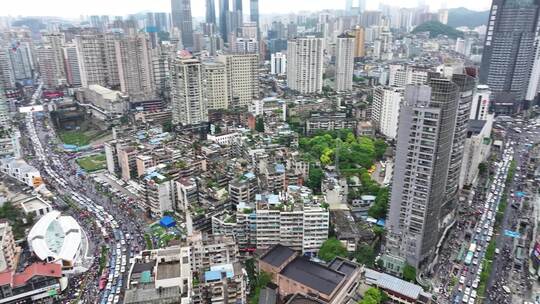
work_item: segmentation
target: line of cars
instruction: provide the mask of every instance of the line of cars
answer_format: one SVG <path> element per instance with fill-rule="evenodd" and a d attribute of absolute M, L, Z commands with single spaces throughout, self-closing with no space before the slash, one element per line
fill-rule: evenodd
<path fill-rule="evenodd" d="M 477 223 L 471 239 L 468 255 L 464 262 L 465 266 L 460 277 L 456 295 L 454 299 L 454 303 L 460 303 L 475 304 L 477 297 L 477 289 L 480 282 L 480 277 L 482 270 L 482 263 L 485 257 L 486 249 L 493 236 L 494 232 L 495 216 L 502 196 L 505 190 L 505 185 L 506 179 L 514 151 L 513 145 L 516 144 L 511 142 L 507 144 L 500 162 L 495 163 L 496 169 L 496 174 L 486 196 L 486 202 L 481 207 L 481 215 L 480 219 Z M 494 251 L 497 255 L 498 250 Z"/>
<path fill-rule="evenodd" d="M 65 170 L 63 165 L 57 158 L 46 153 L 35 129 L 33 113 L 27 113 L 26 118 L 26 124 L 35 153 L 42 165 L 45 171 L 50 178 L 50 182 L 54 182 L 56 189 L 62 194 L 68 195 L 76 204 L 85 209 L 93 215 L 96 225 L 100 230 L 104 239 L 109 241 L 113 235 L 117 250 L 111 252 L 108 262 L 107 281 L 105 287 L 102 292 L 100 304 L 114 304 L 119 303 L 123 286 L 123 282 L 122 277 L 129 265 L 127 249 L 125 238 L 130 236 L 123 233 L 114 217 L 101 206 L 95 203 L 87 197 L 71 188 L 71 184 L 52 168 Z M 52 159 L 52 164 L 48 161 Z"/>

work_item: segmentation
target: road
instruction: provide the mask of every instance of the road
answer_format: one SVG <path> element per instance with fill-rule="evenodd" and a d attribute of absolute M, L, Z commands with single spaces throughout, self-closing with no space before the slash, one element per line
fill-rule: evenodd
<path fill-rule="evenodd" d="M 520 303 L 524 300 L 531 298 L 531 287 L 527 279 L 528 268 L 522 269 L 516 269 L 515 263 L 514 238 L 508 236 L 501 232 L 496 239 L 496 246 L 504 253 L 495 257 L 492 266 L 492 271 L 489 279 L 487 292 L 488 297 L 484 303 L 500 303 L 502 295 L 507 293 L 503 291 L 502 286 L 510 287 L 514 302 Z M 522 210 L 516 206 L 521 206 L 522 200 L 514 194 L 520 191 L 524 191 L 526 171 L 529 158 L 529 150 L 531 146 L 540 143 L 540 128 L 536 126 L 536 121 L 521 129 L 518 126 L 519 134 L 513 127 L 507 129 L 507 139 L 516 142 L 516 148 L 513 157 L 517 167 L 516 173 L 508 188 L 508 207 L 505 211 L 501 227 L 501 231 L 515 231 L 519 229 L 518 222 L 521 217 Z"/>
<path fill-rule="evenodd" d="M 49 139 L 54 135 L 54 130 L 46 128 L 42 121 L 48 116 L 34 113 L 26 113 L 26 132 L 25 136 L 29 136 L 34 158 L 30 162 L 35 166 L 40 169 L 48 187 L 56 194 L 55 205 L 62 205 L 67 204 L 78 211 L 71 210 L 89 237 L 89 241 L 95 245 L 93 253 L 94 259 L 87 272 L 80 277 L 76 276 L 70 282 L 70 286 L 60 300 L 64 303 L 78 302 L 85 303 L 121 303 L 124 287 L 124 278 L 129 270 L 129 257 L 144 248 L 143 225 L 127 206 L 127 203 L 114 198 L 110 198 L 100 193 L 91 180 L 75 174 L 78 168 L 67 156 L 56 152 L 57 148 Z M 99 258 L 101 254 L 101 245 L 108 248 L 107 270 L 108 275 L 103 278 L 107 283 L 101 291 L 99 287 Z M 39 91 L 33 97 L 32 104 L 39 103 Z"/>

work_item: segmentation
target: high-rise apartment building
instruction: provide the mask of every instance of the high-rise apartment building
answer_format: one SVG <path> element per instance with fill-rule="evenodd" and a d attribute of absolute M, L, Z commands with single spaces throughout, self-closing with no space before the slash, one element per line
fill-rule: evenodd
<path fill-rule="evenodd" d="M 95 84 L 103 86 L 107 86 L 108 82 L 108 66 L 105 54 L 105 39 L 103 34 L 97 34 L 89 33 L 76 36 L 75 41 L 77 53 L 81 76 L 81 82 L 83 87 L 87 87 L 90 85 Z"/>
<path fill-rule="evenodd" d="M 285 75 L 287 70 L 287 58 L 285 53 L 278 52 L 278 53 L 271 54 L 271 74 L 276 75 Z"/>
<path fill-rule="evenodd" d="M 9 57 L 14 77 L 16 81 L 23 81 L 28 80 L 33 78 L 34 66 L 34 56 L 33 49 L 31 43 L 27 41 L 22 40 L 20 41 L 13 41 L 10 46 L 8 50 Z"/>
<path fill-rule="evenodd" d="M 9 55 L 9 51 L 6 49 L 2 48 L 1 50 L 0 48 L 0 88 L 11 88 L 15 87 L 15 78 L 12 67 L 10 63 Z"/>
<path fill-rule="evenodd" d="M 154 96 L 156 92 L 154 78 L 152 62 L 152 56 L 149 42 L 146 36 L 139 34 L 139 35 L 123 37 L 115 41 L 115 46 L 116 60 L 118 65 L 118 69 L 121 91 L 128 94 L 133 102 Z"/>
<path fill-rule="evenodd" d="M 36 49 L 38 67 L 43 84 L 45 88 L 49 89 L 53 89 L 61 85 L 66 83 L 65 73 L 63 61 L 58 62 L 56 55 L 56 51 L 52 47 L 47 45 Z"/>
<path fill-rule="evenodd" d="M 347 34 L 342 35 L 338 36 L 336 50 L 336 91 L 348 91 L 352 90 L 353 81 L 354 65 L 355 43 L 355 37 Z"/>
<path fill-rule="evenodd" d="M 17 267 L 17 255 L 21 249 L 16 246 L 11 226 L 9 224 L 6 220 L 0 223 L 0 271 L 15 271 Z"/>
<path fill-rule="evenodd" d="M 442 206 L 445 202 L 447 179 L 452 153 L 453 141 L 460 96 L 459 86 L 450 80 L 441 78 L 431 78 L 428 85 L 408 86 L 405 91 L 404 101 L 400 110 L 396 149 L 396 157 L 387 226 L 389 231 L 386 246 L 386 253 L 383 260 L 388 271 L 395 273 L 401 273 L 403 265 L 407 263 L 417 268 L 425 267 L 435 250 L 440 235 L 439 225 Z"/>
<path fill-rule="evenodd" d="M 173 124 L 180 124 L 185 126 L 192 125 L 198 125 L 208 121 L 208 113 L 203 91 L 203 81 L 202 64 L 197 58 L 177 57 L 174 61 L 171 72 L 172 82 L 171 86 L 172 108 Z"/>
<path fill-rule="evenodd" d="M 203 76 L 204 74 L 203 83 L 204 83 L 207 105 L 208 110 L 223 109 L 228 109 L 228 98 L 227 73 L 226 69 L 225 64 L 218 62 L 204 62 L 203 65 Z"/>
<path fill-rule="evenodd" d="M 491 92 L 488 86 L 484 85 L 478 85 L 475 92 L 472 103 L 470 114 L 470 120 L 482 120 L 484 121 L 488 119 L 490 103 Z"/>
<path fill-rule="evenodd" d="M 448 171 L 448 175 L 446 185 L 446 192 L 445 201 L 442 207 L 441 214 L 441 222 L 449 222 L 449 220 L 444 218 L 448 215 L 452 217 L 455 210 L 456 210 L 458 201 L 459 181 L 461 168 L 463 157 L 465 141 L 467 137 L 468 125 L 474 93 L 477 84 L 475 78 L 465 74 L 455 74 L 451 76 L 451 81 L 458 86 L 459 94 L 458 110 L 456 116 L 456 120 L 453 138 L 452 151 Z"/>
<path fill-rule="evenodd" d="M 227 83 L 228 101 L 229 107 L 244 107 L 250 105 L 253 99 L 259 98 L 259 89 L 258 70 L 259 58 L 258 54 L 247 54 L 241 55 L 236 54 L 232 55 L 221 55 L 218 57 L 218 61 L 224 63 L 226 67 L 227 77 Z"/>
<path fill-rule="evenodd" d="M 373 98 L 372 113 L 371 115 L 374 126 L 377 130 L 379 132 L 389 139 L 396 139 L 397 133 L 399 112 L 401 104 L 403 100 L 404 89 L 397 87 L 376 87 L 373 93 Z"/>
<path fill-rule="evenodd" d="M 308 37 L 303 38 L 298 38 L 294 40 L 289 40 L 287 48 L 288 67 L 287 76 L 287 83 L 290 89 L 297 91 L 303 94 L 318 93 L 322 92 L 323 80 L 323 45 L 324 43 L 322 38 Z"/>
<path fill-rule="evenodd" d="M 52 52 L 53 57 L 54 73 L 53 77 L 54 77 L 56 83 L 60 84 L 64 84 L 66 81 L 66 72 L 64 67 L 64 63 L 63 48 L 65 41 L 64 35 L 59 33 L 51 33 L 43 35 L 45 49 L 49 48 Z"/>
<path fill-rule="evenodd" d="M 355 52 L 354 54 L 355 58 L 361 58 L 365 57 L 365 29 L 362 27 L 357 27 L 354 32 L 355 36 Z"/>
<path fill-rule="evenodd" d="M 181 31 L 182 43 L 184 48 L 192 48 L 194 44 L 193 37 L 193 29 L 191 7 L 191 0 L 171 0 L 171 6 L 172 22 L 173 26 L 177 28 Z"/>
<path fill-rule="evenodd" d="M 531 77 L 539 33 L 538 25 L 540 14 L 539 6 L 540 1 L 536 0 L 519 1 L 515 0 L 493 0 L 489 17 L 488 30 L 485 40 L 480 73 L 480 82 L 489 86 L 494 96 L 494 110 L 499 113 L 513 113 L 519 110 L 521 102 L 525 99 Z"/>
<path fill-rule="evenodd" d="M 77 54 L 77 47 L 73 44 L 71 45 L 67 45 L 63 48 L 63 52 L 65 64 L 66 75 L 67 83 L 73 87 L 77 87 L 81 86 L 81 74 L 79 62 Z"/>

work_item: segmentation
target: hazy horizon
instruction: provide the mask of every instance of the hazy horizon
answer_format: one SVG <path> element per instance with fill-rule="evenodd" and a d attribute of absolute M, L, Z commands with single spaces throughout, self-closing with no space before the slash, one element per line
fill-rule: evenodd
<path fill-rule="evenodd" d="M 90 15 L 118 15 L 123 16 L 146 11 L 159 12 L 170 12 L 170 0 L 91 0 L 21 0 L 12 1 L 2 4 L 1 16 L 41 16 L 71 18 L 77 18 Z M 327 9 L 345 9 L 345 0 L 259 0 L 260 15 L 269 14 L 280 14 L 297 13 L 301 11 L 317 11 Z M 488 10 L 491 4 L 491 0 L 468 1 L 464 0 L 431 0 L 423 2 L 429 5 L 431 10 L 437 10 L 446 4 L 447 8 L 464 7 L 473 10 Z M 402 7 L 415 7 L 419 0 L 378 0 L 368 1 L 367 9 L 374 10 L 378 8 L 380 3 Z M 205 16 L 205 0 L 192 0 L 192 15 L 197 18 Z M 244 0 L 244 14 L 249 14 L 249 0 Z M 218 0 L 216 0 L 216 10 L 219 10 Z"/>

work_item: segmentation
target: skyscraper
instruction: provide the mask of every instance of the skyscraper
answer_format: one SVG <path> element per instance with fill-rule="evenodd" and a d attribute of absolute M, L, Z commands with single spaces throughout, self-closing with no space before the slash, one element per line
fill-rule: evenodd
<path fill-rule="evenodd" d="M 184 126 L 193 125 L 198 125 L 208 121 L 208 117 L 207 106 L 204 98 L 203 89 L 203 75 L 200 60 L 193 58 L 179 57 L 174 60 L 171 73 L 172 81 L 172 116 L 174 124 L 180 124 Z"/>
<path fill-rule="evenodd" d="M 123 37 L 115 41 L 115 46 L 121 91 L 129 94 L 132 101 L 138 101 L 155 96 L 155 84 L 153 75 L 151 50 L 148 39 L 142 34 L 139 35 Z"/>
<path fill-rule="evenodd" d="M 203 65 L 204 84 L 205 90 L 205 96 L 207 103 L 208 110 L 221 109 L 228 109 L 228 96 L 227 77 L 226 68 L 223 63 L 215 62 L 204 62 Z"/>
<path fill-rule="evenodd" d="M 48 89 L 53 89 L 57 87 L 66 82 L 63 61 L 59 63 L 56 59 L 56 52 L 51 46 L 47 45 L 39 48 L 36 51 L 38 62 L 38 66 L 41 78 L 43 82 L 44 87 Z"/>
<path fill-rule="evenodd" d="M 521 101 L 525 99 L 531 75 L 535 54 L 535 41 L 538 37 L 539 0 L 528 0 L 524 1 L 512 0 L 493 0 L 491 8 L 487 34 L 485 41 L 481 67 L 480 82 L 489 86 L 495 97 L 494 110 L 499 113 L 512 113 L 519 110 Z M 503 106 L 503 102 L 512 106 Z"/>
<path fill-rule="evenodd" d="M 250 0 L 250 21 L 256 23 L 258 30 L 260 26 L 259 21 L 260 17 L 259 16 L 259 1 L 257 0 Z"/>
<path fill-rule="evenodd" d="M 220 12 L 219 25 L 220 33 L 224 42 L 228 42 L 228 38 L 230 30 L 230 17 L 229 4 L 229 0 L 220 0 L 220 9 L 219 14 Z"/>
<path fill-rule="evenodd" d="M 70 86 L 76 87 L 81 86 L 81 74 L 79 66 L 79 61 L 77 55 L 77 50 L 75 45 L 66 45 L 63 49 L 65 63 L 66 75 L 67 81 Z"/>
<path fill-rule="evenodd" d="M 206 0 L 206 23 L 215 24 L 216 24 L 216 15 L 215 4 L 215 0 Z"/>
<path fill-rule="evenodd" d="M 233 10 L 231 16 L 231 30 L 237 33 L 242 26 L 243 24 L 243 9 L 242 0 L 233 0 Z"/>
<path fill-rule="evenodd" d="M 171 6 L 172 18 L 173 26 L 178 28 L 181 32 L 182 42 L 184 48 L 193 48 L 193 28 L 192 21 L 191 4 L 191 0 L 171 0 Z"/>
<path fill-rule="evenodd" d="M 225 64 L 227 75 L 227 82 L 228 104 L 229 107 L 244 107 L 250 104 L 255 99 L 259 98 L 258 66 L 259 60 L 258 54 L 246 54 L 242 55 L 221 55 L 218 57 L 218 61 Z"/>
<path fill-rule="evenodd" d="M 310 36 L 311 37 L 299 38 L 288 41 L 287 54 L 288 63 L 287 66 L 287 83 L 290 89 L 295 90 L 303 94 L 318 93 L 322 92 L 323 78 L 323 39 Z"/>
<path fill-rule="evenodd" d="M 87 33 L 75 37 L 75 41 L 81 76 L 81 83 L 84 88 L 90 85 L 95 84 L 103 86 L 107 86 L 107 74 L 108 76 L 107 63 L 105 53 L 105 40 L 103 34 L 98 34 Z"/>
<path fill-rule="evenodd" d="M 434 252 L 440 235 L 439 225 L 441 209 L 445 199 L 447 179 L 452 152 L 453 140 L 460 95 L 458 85 L 448 79 L 440 78 L 430 78 L 428 85 L 410 86 L 406 87 L 404 102 L 401 107 L 399 117 L 396 150 L 395 173 L 392 187 L 389 212 L 387 223 L 388 235 L 386 246 L 386 253 L 383 259 L 385 267 L 390 272 L 401 273 L 403 266 L 407 263 L 417 268 L 425 266 Z"/>
<path fill-rule="evenodd" d="M 396 87 L 386 87 L 382 86 L 374 89 L 373 96 L 373 101 L 371 119 L 376 130 L 388 138 L 395 140 L 397 135 L 398 120 L 400 107 L 403 99 L 404 89 Z"/>
<path fill-rule="evenodd" d="M 365 29 L 362 27 L 356 27 L 355 32 L 355 52 L 354 57 L 357 58 L 361 58 L 365 57 Z"/>
<path fill-rule="evenodd" d="M 342 35 L 338 36 L 336 50 L 336 91 L 348 91 L 352 90 L 353 75 L 354 69 L 355 38 L 347 34 Z"/>

